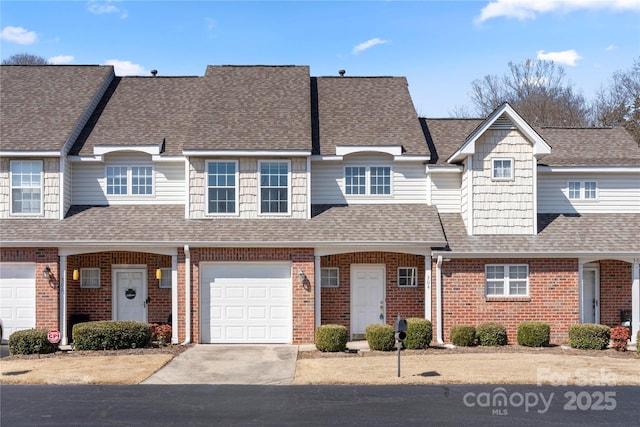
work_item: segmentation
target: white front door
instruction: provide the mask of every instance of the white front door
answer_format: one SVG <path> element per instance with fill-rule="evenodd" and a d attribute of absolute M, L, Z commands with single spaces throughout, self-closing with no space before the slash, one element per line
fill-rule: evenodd
<path fill-rule="evenodd" d="M 113 271 L 115 295 L 114 302 L 115 307 L 114 312 L 114 320 L 126 320 L 147 322 L 146 283 L 146 269 L 117 269 Z"/>
<path fill-rule="evenodd" d="M 600 323 L 599 290 L 599 269 L 596 267 L 591 267 L 585 266 L 583 269 L 583 298 L 582 303 L 583 323 Z"/>
<path fill-rule="evenodd" d="M 385 323 L 386 319 L 385 308 L 386 310 L 385 297 L 385 265 L 352 265 L 351 270 L 351 335 L 352 339 L 360 339 L 365 338 L 365 330 L 367 325 L 378 323 Z"/>

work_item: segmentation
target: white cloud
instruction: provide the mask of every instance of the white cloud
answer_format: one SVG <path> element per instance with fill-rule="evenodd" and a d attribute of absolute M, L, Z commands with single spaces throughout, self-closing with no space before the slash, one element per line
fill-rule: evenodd
<path fill-rule="evenodd" d="M 115 74 L 119 76 L 142 75 L 148 74 L 147 70 L 142 66 L 138 64 L 134 64 L 129 61 L 123 61 L 115 59 L 112 59 L 105 62 L 106 65 L 113 65 L 114 67 Z"/>
<path fill-rule="evenodd" d="M 622 11 L 633 10 L 640 11 L 640 2 L 637 0 L 530 0 L 494 0 L 481 9 L 480 15 L 474 19 L 478 23 L 486 21 L 490 19 L 499 17 L 514 18 L 519 20 L 534 19 L 540 14 L 558 11 L 561 12 L 568 12 L 581 9 L 606 9 L 616 11 Z"/>
<path fill-rule="evenodd" d="M 21 27 L 6 26 L 0 33 L 0 39 L 24 45 L 35 43 L 37 39 L 37 35 L 34 31 L 29 31 Z"/>
<path fill-rule="evenodd" d="M 125 10 L 120 8 L 113 3 L 118 0 L 105 0 L 107 1 L 90 0 L 88 8 L 89 12 L 97 15 L 114 13 L 118 13 L 122 19 L 126 18 L 128 16 L 128 12 Z"/>
<path fill-rule="evenodd" d="M 550 61 L 571 66 L 576 66 L 577 61 L 582 58 L 577 52 L 577 51 L 573 49 L 569 50 L 556 52 L 546 52 L 542 50 L 537 51 L 537 59 L 541 60 Z"/>
<path fill-rule="evenodd" d="M 615 45 L 612 44 L 610 45 L 605 49 L 607 52 L 612 51 L 617 49 L 619 48 Z"/>
<path fill-rule="evenodd" d="M 68 64 L 73 62 L 75 58 L 73 57 L 75 56 L 67 55 L 59 55 L 50 58 L 49 57 L 47 61 L 51 64 L 55 65 Z"/>
<path fill-rule="evenodd" d="M 356 55 L 376 45 L 388 43 L 388 41 L 380 39 L 381 38 L 374 38 L 359 44 L 353 48 L 352 52 L 355 56 Z"/>

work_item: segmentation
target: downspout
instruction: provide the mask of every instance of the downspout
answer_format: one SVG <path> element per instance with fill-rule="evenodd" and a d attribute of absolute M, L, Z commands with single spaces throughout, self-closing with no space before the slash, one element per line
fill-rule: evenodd
<path fill-rule="evenodd" d="M 440 254 L 437 258 L 436 269 L 436 308 L 437 330 L 437 341 L 440 345 L 444 343 L 443 337 L 442 316 L 442 300 L 441 296 L 442 292 L 442 284 L 441 273 L 442 257 Z"/>
<path fill-rule="evenodd" d="M 190 296 L 191 290 L 191 271 L 190 250 L 189 245 L 184 245 L 185 261 L 185 340 L 181 345 L 187 345 L 191 343 L 191 307 L 190 309 L 191 300 Z"/>

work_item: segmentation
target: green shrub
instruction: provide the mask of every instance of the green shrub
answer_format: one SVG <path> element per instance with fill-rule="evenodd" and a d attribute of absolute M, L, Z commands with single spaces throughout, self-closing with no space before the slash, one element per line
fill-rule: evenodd
<path fill-rule="evenodd" d="M 422 349 L 428 347 L 432 339 L 432 324 L 429 320 L 420 318 L 407 318 L 407 325 L 406 338 L 403 343 L 403 346 L 408 349 Z"/>
<path fill-rule="evenodd" d="M 519 345 L 531 347 L 541 347 L 548 346 L 550 341 L 550 326 L 544 322 L 528 321 L 519 324 L 517 330 L 517 341 Z"/>
<path fill-rule="evenodd" d="M 508 342 L 508 338 L 506 328 L 501 324 L 492 322 L 488 322 L 479 325 L 476 329 L 476 333 L 479 344 L 483 346 L 505 346 Z"/>
<path fill-rule="evenodd" d="M 570 326 L 568 332 L 569 344 L 572 348 L 592 350 L 600 350 L 608 348 L 610 337 L 610 327 L 598 324 L 578 324 Z"/>
<path fill-rule="evenodd" d="M 451 328 L 450 335 L 450 339 L 453 344 L 457 346 L 471 346 L 475 345 L 476 339 L 476 329 L 474 326 L 460 325 L 456 325 Z"/>
<path fill-rule="evenodd" d="M 119 349 L 136 347 L 140 348 L 148 346 L 151 342 L 152 336 L 152 325 L 146 323 L 133 321 L 95 321 L 91 322 L 79 323 L 73 326 L 73 337 L 76 350 L 88 350 Z"/>
<path fill-rule="evenodd" d="M 48 329 L 30 329 L 17 331 L 10 335 L 8 342 L 10 355 L 45 354 L 52 353 L 56 351 L 58 347 L 57 344 L 53 344 L 48 341 Z"/>
<path fill-rule="evenodd" d="M 392 351 L 395 345 L 395 334 L 392 326 L 384 324 L 371 324 L 366 327 L 366 338 L 370 349 L 380 351 Z"/>
<path fill-rule="evenodd" d="M 346 345 L 348 341 L 348 335 L 347 328 L 341 325 L 330 324 L 328 325 L 322 325 L 316 328 L 315 341 L 316 348 L 320 351 L 327 352 L 337 352 L 346 350 Z"/>

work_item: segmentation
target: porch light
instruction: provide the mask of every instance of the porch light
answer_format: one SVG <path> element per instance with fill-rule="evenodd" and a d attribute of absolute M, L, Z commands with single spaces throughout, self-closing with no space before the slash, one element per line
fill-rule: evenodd
<path fill-rule="evenodd" d="M 50 279 L 52 275 L 51 269 L 50 268 L 48 264 L 44 269 L 43 272 L 43 278 L 48 279 Z"/>
<path fill-rule="evenodd" d="M 156 279 L 161 280 L 162 278 L 162 271 L 159 267 L 157 270 L 156 268 L 156 274 L 155 272 L 156 278 Z"/>
<path fill-rule="evenodd" d="M 298 280 L 301 282 L 303 282 L 306 277 L 303 271 L 299 268 L 297 273 L 298 277 Z"/>
<path fill-rule="evenodd" d="M 72 277 L 74 281 L 80 280 L 79 279 L 79 270 L 74 268 Z"/>

